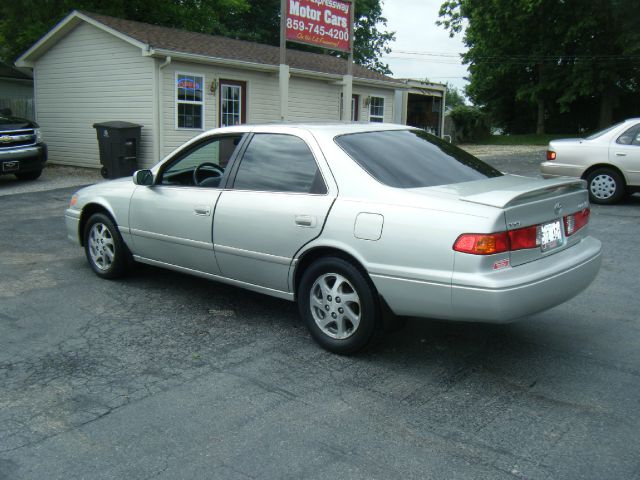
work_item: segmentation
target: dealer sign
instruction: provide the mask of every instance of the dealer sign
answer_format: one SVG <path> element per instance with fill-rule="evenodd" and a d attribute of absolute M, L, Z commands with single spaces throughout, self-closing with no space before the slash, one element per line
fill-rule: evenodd
<path fill-rule="evenodd" d="M 352 34 L 351 15 L 352 3 L 344 0 L 287 0 L 286 23 L 286 41 L 308 44 L 334 50 L 349 52 L 351 43 L 350 39 Z"/>

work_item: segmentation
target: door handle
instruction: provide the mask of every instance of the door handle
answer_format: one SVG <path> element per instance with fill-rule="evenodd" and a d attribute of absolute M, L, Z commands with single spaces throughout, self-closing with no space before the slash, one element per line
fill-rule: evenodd
<path fill-rule="evenodd" d="M 205 216 L 209 216 L 211 212 L 211 208 L 208 206 L 198 205 L 200 206 L 194 206 L 194 213 L 197 215 Z"/>
<path fill-rule="evenodd" d="M 623 157 L 627 156 L 627 154 L 625 153 L 618 152 L 617 151 L 616 156 Z"/>
<path fill-rule="evenodd" d="M 315 227 L 317 223 L 316 221 L 316 217 L 315 216 L 305 215 L 296 215 L 295 218 L 295 222 L 297 226 L 311 228 Z"/>

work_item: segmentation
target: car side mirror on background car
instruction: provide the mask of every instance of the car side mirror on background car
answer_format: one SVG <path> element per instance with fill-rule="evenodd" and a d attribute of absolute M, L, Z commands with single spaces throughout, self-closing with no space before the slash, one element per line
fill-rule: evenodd
<path fill-rule="evenodd" d="M 133 175 L 133 181 L 135 185 L 149 186 L 153 185 L 154 181 L 154 177 L 152 171 L 147 169 L 143 169 L 145 170 L 140 170 L 136 171 Z"/>

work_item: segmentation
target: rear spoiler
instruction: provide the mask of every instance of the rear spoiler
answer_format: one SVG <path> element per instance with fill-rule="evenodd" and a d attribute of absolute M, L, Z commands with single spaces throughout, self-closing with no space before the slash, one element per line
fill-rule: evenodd
<path fill-rule="evenodd" d="M 547 193 L 552 193 L 556 195 L 582 190 L 586 190 L 586 181 L 581 179 L 563 178 L 555 179 L 540 179 L 532 180 L 523 184 L 510 186 L 509 188 L 480 193 L 461 197 L 460 200 L 472 203 L 486 205 L 499 208 L 503 208 L 533 200 L 536 197 L 543 197 Z"/>

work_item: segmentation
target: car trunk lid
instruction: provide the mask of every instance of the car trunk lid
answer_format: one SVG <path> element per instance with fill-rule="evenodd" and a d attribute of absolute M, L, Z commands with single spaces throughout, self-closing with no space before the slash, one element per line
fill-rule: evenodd
<path fill-rule="evenodd" d="M 541 241 L 540 247 L 510 251 L 510 266 L 516 266 L 536 260 L 566 249 L 580 241 L 586 233 L 585 228 L 569 236 L 565 234 L 564 217 L 584 210 L 589 207 L 586 183 L 579 179 L 554 179 L 548 180 L 506 175 L 501 177 L 478 181 L 445 186 L 436 188 L 451 194 L 455 193 L 462 202 L 489 206 L 503 210 L 506 231 L 515 230 L 536 225 Z"/>

